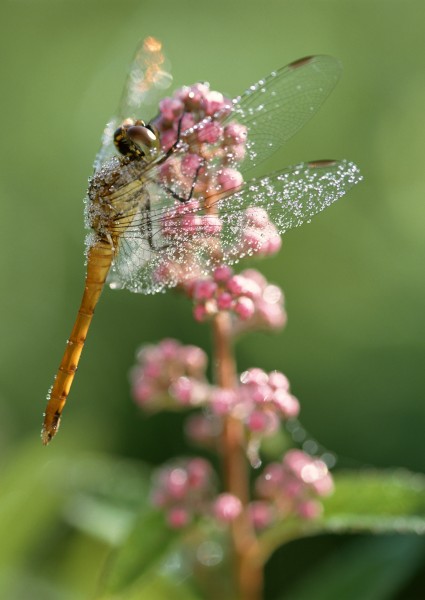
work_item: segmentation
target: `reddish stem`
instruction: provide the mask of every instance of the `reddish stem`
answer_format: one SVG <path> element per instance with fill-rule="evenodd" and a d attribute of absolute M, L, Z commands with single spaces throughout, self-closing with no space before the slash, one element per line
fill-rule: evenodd
<path fill-rule="evenodd" d="M 244 507 L 242 513 L 231 525 L 231 535 L 235 558 L 236 580 L 239 600 L 260 600 L 262 596 L 263 578 L 263 570 L 259 553 L 258 542 L 247 511 L 247 506 L 250 498 L 249 487 L 249 472 L 246 454 L 244 430 L 241 422 L 230 416 L 224 419 L 222 439 L 222 458 L 226 490 L 240 499 Z M 233 353 L 230 316 L 226 313 L 218 313 L 213 322 L 213 326 L 215 353 L 215 372 L 217 384 L 221 387 L 231 389 L 235 388 L 237 383 L 237 371 Z"/>

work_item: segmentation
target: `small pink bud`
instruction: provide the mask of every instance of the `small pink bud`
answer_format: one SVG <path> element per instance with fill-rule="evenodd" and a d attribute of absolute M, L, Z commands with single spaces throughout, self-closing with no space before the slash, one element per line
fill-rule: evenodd
<path fill-rule="evenodd" d="M 202 458 L 195 458 L 189 461 L 187 468 L 189 479 L 189 481 L 191 488 L 201 488 L 207 485 L 211 476 L 211 468 L 209 462 Z"/>
<path fill-rule="evenodd" d="M 181 376 L 177 380 L 173 382 L 170 388 L 170 392 L 179 403 L 183 405 L 187 405 L 191 404 L 193 393 L 194 383 L 191 379 L 187 377 Z"/>
<path fill-rule="evenodd" d="M 193 315 L 195 320 L 199 322 L 202 322 L 206 320 L 210 316 L 208 311 L 205 305 L 203 304 L 196 304 L 193 309 Z"/>
<path fill-rule="evenodd" d="M 173 468 L 168 474 L 168 478 L 166 488 L 168 495 L 175 500 L 179 500 L 183 498 L 187 493 L 188 489 L 188 478 L 186 470 L 182 468 Z"/>
<path fill-rule="evenodd" d="M 276 389 L 281 389 L 285 391 L 289 391 L 289 382 L 286 376 L 282 373 L 278 371 L 272 371 L 269 375 L 268 381 L 269 385 Z"/>
<path fill-rule="evenodd" d="M 262 411 L 255 411 L 248 417 L 247 426 L 251 431 L 260 433 L 266 430 L 268 423 L 267 415 Z"/>
<path fill-rule="evenodd" d="M 182 115 L 184 108 L 183 102 L 178 99 L 167 97 L 160 101 L 159 105 L 160 111 L 162 116 L 165 121 L 171 122 L 178 119 Z"/>
<path fill-rule="evenodd" d="M 214 503 L 213 508 L 214 514 L 218 521 L 225 523 L 230 522 L 234 520 L 241 514 L 242 510 L 242 504 L 240 500 L 235 496 L 228 493 L 224 493 L 219 495 Z"/>
<path fill-rule="evenodd" d="M 219 216 L 215 215 L 204 215 L 200 218 L 202 219 L 200 226 L 204 234 L 208 236 L 211 235 L 217 235 L 221 232 L 222 228 L 222 221 Z"/>
<path fill-rule="evenodd" d="M 272 397 L 273 403 L 277 406 L 284 417 L 288 419 L 297 417 L 300 410 L 300 406 L 298 400 L 292 395 L 283 389 L 279 389 L 274 391 Z"/>
<path fill-rule="evenodd" d="M 233 301 L 233 297 L 230 293 L 226 292 L 223 292 L 217 296 L 217 305 L 219 310 L 228 310 L 232 307 Z"/>
<path fill-rule="evenodd" d="M 196 301 L 207 300 L 211 299 L 214 295 L 217 288 L 217 284 L 213 280 L 209 279 L 203 279 L 205 280 L 200 280 L 195 283 L 193 290 L 193 297 Z"/>
<path fill-rule="evenodd" d="M 222 191 L 225 191 L 236 188 L 242 185 L 243 181 L 243 177 L 241 173 L 237 170 L 232 168 L 223 168 L 219 173 L 217 179 Z"/>
<path fill-rule="evenodd" d="M 234 390 L 222 388 L 215 388 L 212 392 L 210 401 L 212 410 L 215 414 L 220 415 L 224 415 L 229 413 L 235 405 L 237 401 L 237 394 Z"/>
<path fill-rule="evenodd" d="M 133 388 L 133 394 L 135 399 L 139 404 L 144 405 L 153 396 L 154 392 L 153 387 L 151 383 L 145 380 L 141 380 L 140 382 L 137 382 Z"/>
<path fill-rule="evenodd" d="M 198 138 L 199 142 L 204 143 L 216 143 L 220 138 L 222 136 L 223 128 L 218 122 L 214 121 L 207 121 L 198 131 Z"/>
<path fill-rule="evenodd" d="M 220 92 L 214 91 L 208 91 L 205 95 L 203 105 L 206 115 L 211 116 L 213 115 L 225 106 L 225 101 L 224 96 Z"/>
<path fill-rule="evenodd" d="M 274 519 L 274 513 L 273 508 L 269 502 L 263 501 L 256 501 L 250 503 L 248 508 L 251 520 L 253 524 L 256 529 L 263 529 L 272 523 Z"/>
<path fill-rule="evenodd" d="M 237 299 L 234 305 L 233 309 L 236 314 L 243 320 L 247 320 L 252 317 L 255 312 L 255 306 L 253 301 L 249 297 L 242 296 Z"/>
<path fill-rule="evenodd" d="M 267 374 L 264 370 L 257 368 L 252 368 L 243 372 L 240 377 L 242 384 L 249 384 L 264 385 L 268 383 L 269 376 Z"/>
<path fill-rule="evenodd" d="M 313 500 L 310 500 L 299 503 L 297 507 L 297 511 L 300 517 L 307 520 L 316 518 L 320 517 L 323 512 L 323 507 L 321 503 L 317 501 Z"/>
<path fill-rule="evenodd" d="M 167 514 L 167 521 L 170 526 L 174 529 L 178 529 L 184 527 L 189 524 L 191 520 L 191 516 L 187 509 L 180 507 L 174 507 L 169 510 Z"/>
<path fill-rule="evenodd" d="M 190 178 L 194 178 L 199 167 L 202 162 L 202 158 L 196 154 L 186 153 L 182 159 L 181 164 L 181 168 L 183 175 Z"/>
<path fill-rule="evenodd" d="M 248 224 L 253 226 L 257 228 L 264 228 L 269 222 L 269 217 L 267 212 L 265 209 L 258 207 L 251 207 L 245 210 L 245 217 Z"/>
<path fill-rule="evenodd" d="M 181 120 L 181 132 L 183 133 L 189 129 L 191 129 L 195 124 L 195 120 L 194 115 L 188 112 L 185 112 Z"/>
<path fill-rule="evenodd" d="M 168 338 L 161 341 L 158 345 L 158 349 L 160 352 L 162 359 L 170 360 L 174 360 L 178 355 L 181 348 L 181 344 L 177 341 L 173 339 L 168 339 Z"/>
<path fill-rule="evenodd" d="M 214 280 L 218 283 L 224 283 L 231 277 L 233 272 L 231 268 L 229 266 L 225 265 L 220 265 L 214 270 L 213 275 Z"/>
<path fill-rule="evenodd" d="M 168 150 L 176 143 L 177 139 L 177 132 L 172 129 L 170 129 L 163 132 L 160 137 L 163 150 L 166 151 Z"/>
<path fill-rule="evenodd" d="M 224 134 L 225 139 L 227 143 L 236 144 L 245 144 L 247 137 L 247 127 L 238 123 L 231 123 L 225 127 Z"/>
<path fill-rule="evenodd" d="M 189 345 L 181 349 L 181 353 L 183 353 L 184 358 L 184 362 L 189 370 L 192 372 L 195 371 L 202 371 L 205 369 L 207 362 L 207 356 L 205 352 L 200 348 L 196 346 Z"/>

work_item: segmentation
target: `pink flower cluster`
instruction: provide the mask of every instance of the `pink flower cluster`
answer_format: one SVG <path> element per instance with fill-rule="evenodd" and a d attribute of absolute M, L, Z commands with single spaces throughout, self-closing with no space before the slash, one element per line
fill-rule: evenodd
<path fill-rule="evenodd" d="M 281 463 L 270 463 L 256 481 L 256 490 L 261 499 L 250 502 L 246 508 L 253 525 L 257 529 L 264 529 L 277 520 L 291 516 L 306 519 L 318 518 L 322 512 L 321 498 L 330 494 L 333 490 L 333 481 L 325 463 L 299 450 L 294 449 L 287 452 Z M 180 459 L 157 469 L 154 474 L 151 497 L 154 506 L 164 511 L 169 525 L 175 529 L 187 526 L 197 517 L 213 518 L 218 523 L 227 524 L 237 518 L 244 509 L 240 499 L 229 493 L 216 494 L 216 476 L 209 462 L 202 458 L 197 457 L 189 459 Z"/>
<path fill-rule="evenodd" d="M 239 333 L 241 329 L 278 329 L 286 323 L 286 315 L 283 304 L 284 298 L 282 291 L 277 286 L 269 284 L 262 274 L 253 269 L 248 269 L 236 275 L 230 267 L 223 265 L 216 268 L 211 277 L 194 280 L 185 285 L 185 289 L 194 302 L 194 318 L 198 321 L 204 321 L 215 315 L 220 311 L 229 311 L 240 321 L 245 322 L 245 327 L 235 326 L 235 333 Z"/>
<path fill-rule="evenodd" d="M 271 435 L 278 429 L 281 420 L 285 420 L 297 417 L 300 409 L 299 402 L 290 392 L 288 379 L 282 372 L 274 371 L 268 374 L 259 368 L 253 368 L 241 374 L 241 384 L 239 388 L 240 392 L 240 402 L 245 412 L 245 422 L 248 430 L 254 433 L 264 435 Z"/>
<path fill-rule="evenodd" d="M 300 450 L 292 449 L 286 453 L 281 463 L 272 463 L 267 466 L 256 482 L 256 491 L 264 501 L 269 502 L 280 516 L 296 515 L 302 518 L 309 519 L 320 517 L 322 511 L 322 505 L 318 498 L 329 495 L 333 490 L 333 480 L 326 465 L 322 460 L 314 458 Z"/>
<path fill-rule="evenodd" d="M 271 435 L 278 429 L 281 421 L 296 417 L 299 412 L 299 401 L 290 393 L 288 380 L 282 373 L 275 371 L 268 374 L 263 370 L 255 368 L 242 373 L 239 385 L 232 390 L 210 385 L 205 378 L 207 362 L 205 353 L 199 348 L 192 346 L 184 346 L 174 340 L 166 339 L 156 346 L 148 346 L 139 350 L 138 357 L 139 365 L 134 368 L 131 375 L 133 387 L 133 395 L 137 403 L 146 410 L 175 409 L 201 407 L 207 408 L 210 415 L 219 419 L 226 415 L 230 415 L 242 421 L 248 432 L 260 437 Z M 199 442 L 210 441 L 216 436 L 220 429 L 211 417 L 206 414 L 199 417 L 194 427 L 194 420 L 190 432 L 192 439 L 198 437 Z"/>
<path fill-rule="evenodd" d="M 205 380 L 205 371 L 207 363 L 207 356 L 200 347 L 190 346 L 184 346 L 174 339 L 165 339 L 156 346 L 145 346 L 138 351 L 137 358 L 139 364 L 131 372 L 132 391 L 134 399 L 146 410 L 156 411 L 165 408 L 174 409 L 184 406 L 201 404 L 205 401 L 210 387 Z"/>
<path fill-rule="evenodd" d="M 216 495 L 215 488 L 215 475 L 210 464 L 204 458 L 192 458 L 190 459 L 181 459 L 158 469 L 154 474 L 151 498 L 153 505 L 165 512 L 167 520 L 170 526 L 175 529 L 181 528 L 191 523 L 194 518 L 201 516 L 214 517 L 219 523 L 228 523 L 238 517 L 242 510 L 242 502 L 232 494 L 226 493 Z"/>
<path fill-rule="evenodd" d="M 261 369 L 253 368 L 243 373 L 240 377 L 241 384 L 233 390 L 215 387 L 210 395 L 210 407 L 213 414 L 219 417 L 230 414 L 243 422 L 248 432 L 257 436 L 269 436 L 276 432 L 282 420 L 298 417 L 299 409 L 299 401 L 289 392 L 289 383 L 286 376 L 276 370 L 268 374 Z"/>
<path fill-rule="evenodd" d="M 160 133 L 162 147 L 166 151 L 176 143 L 179 130 L 187 149 L 183 157 L 176 155 L 164 163 L 161 173 L 164 182 L 170 185 L 177 183 L 182 190 L 190 190 L 196 176 L 194 196 L 203 195 L 207 192 L 226 191 L 242 185 L 243 179 L 235 165 L 244 159 L 247 134 L 247 128 L 235 122 L 223 125 L 221 121 L 231 110 L 232 103 L 219 92 L 210 90 L 208 83 L 185 86 L 175 91 L 172 97 L 164 98 L 159 105 L 160 113 L 154 123 Z M 212 170 L 208 168 L 208 164 L 215 166 Z"/>
<path fill-rule="evenodd" d="M 243 229 L 242 247 L 244 251 L 249 254 L 257 254 L 261 256 L 269 256 L 275 254 L 280 250 L 282 242 L 280 235 L 277 229 L 270 219 L 266 210 L 262 208 L 252 206 L 246 210 L 244 215 L 245 225 Z"/>
<path fill-rule="evenodd" d="M 180 528 L 189 524 L 194 517 L 208 513 L 211 509 L 211 504 L 215 494 L 215 480 L 213 471 L 207 460 L 200 458 L 194 458 L 180 460 L 162 467 L 155 472 L 152 489 L 152 502 L 156 507 L 165 511 L 168 523 L 174 528 Z"/>

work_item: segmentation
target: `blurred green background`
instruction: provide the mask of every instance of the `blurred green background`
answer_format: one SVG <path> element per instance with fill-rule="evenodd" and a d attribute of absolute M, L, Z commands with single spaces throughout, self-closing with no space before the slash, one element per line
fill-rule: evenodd
<path fill-rule="evenodd" d="M 341 466 L 396 466 L 425 471 L 424 439 L 425 263 L 425 173 L 423 165 L 425 132 L 425 5 L 422 1 L 360 0 L 179 1 L 99 0 L 2 0 L 0 11 L 1 91 L 1 252 L 0 445 L 3 466 L 13 472 L 18 455 L 22 470 L 16 491 L 35 465 L 47 469 L 57 453 L 68 458 L 88 451 L 109 452 L 157 463 L 184 449 L 180 417 L 172 415 L 143 419 L 130 397 L 127 377 L 137 346 L 169 336 L 210 349 L 208 326 L 193 323 L 189 302 L 173 293 L 148 297 L 106 290 L 101 298 L 59 435 L 48 449 L 40 447 L 39 433 L 46 393 L 58 365 L 78 307 L 83 287 L 84 261 L 83 197 L 102 130 L 116 108 L 130 59 L 139 40 L 150 34 L 162 40 L 172 67 L 174 87 L 207 79 L 214 88 L 234 97 L 266 73 L 302 56 L 324 52 L 342 60 L 344 77 L 318 115 L 263 168 L 267 170 L 316 158 L 348 158 L 360 165 L 365 181 L 306 227 L 287 233 L 280 255 L 254 265 L 285 290 L 289 320 L 286 330 L 276 335 L 257 334 L 244 338 L 237 348 L 240 370 L 252 366 L 285 371 L 302 406 L 301 421 L 314 438 L 337 455 Z M 31 505 L 37 504 L 37 494 L 31 494 Z"/>

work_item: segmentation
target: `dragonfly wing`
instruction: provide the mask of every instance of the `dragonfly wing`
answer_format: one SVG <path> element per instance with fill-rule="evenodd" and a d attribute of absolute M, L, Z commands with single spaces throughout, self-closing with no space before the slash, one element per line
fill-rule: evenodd
<path fill-rule="evenodd" d="M 321 161 L 294 166 L 259 179 L 252 179 L 240 188 L 226 193 L 208 197 L 203 203 L 196 200 L 186 203 L 175 201 L 163 187 L 152 184 L 149 192 L 145 190 L 144 201 L 140 203 L 140 208 L 120 236 L 120 251 L 111 272 L 111 288 L 124 287 L 132 291 L 142 293 L 154 293 L 197 277 L 208 275 L 219 261 L 232 265 L 244 256 L 262 252 L 262 246 L 268 242 L 271 235 L 283 234 L 288 230 L 310 221 L 313 216 L 331 205 L 362 179 L 356 164 L 344 161 Z M 256 245 L 251 244 L 253 232 Z"/>
<path fill-rule="evenodd" d="M 313 117 L 338 82 L 341 72 L 341 63 L 333 57 L 323 55 L 301 59 L 274 72 L 248 89 L 241 97 L 234 100 L 232 113 L 225 122 L 235 121 L 248 127 L 247 155 L 239 170 L 244 173 L 270 156 L 284 144 Z"/>
<path fill-rule="evenodd" d="M 290 229 L 300 226 L 343 196 L 350 188 L 363 179 L 358 168 L 353 162 L 343 160 L 339 161 L 320 161 L 293 166 L 259 179 L 253 179 L 245 184 L 230 196 L 217 199 L 216 206 L 223 224 L 221 239 L 224 262 L 233 262 L 244 256 L 260 252 L 263 244 L 267 244 L 270 235 L 283 234 Z M 249 231 L 255 234 L 255 245 L 249 240 Z"/>
<path fill-rule="evenodd" d="M 104 162 L 117 153 L 113 143 L 113 133 L 126 118 L 143 118 L 147 121 L 156 115 L 158 108 L 158 103 L 164 92 L 171 84 L 172 77 L 169 71 L 170 66 L 162 51 L 162 43 L 152 37 L 148 37 L 141 42 L 135 54 L 130 67 L 116 114 L 105 127 L 102 138 L 101 147 L 93 164 L 96 171 Z"/>
<path fill-rule="evenodd" d="M 252 86 L 239 97 L 233 100 L 231 108 L 227 107 L 195 126 L 195 132 L 187 131 L 182 134 L 182 138 L 190 145 L 196 145 L 196 138 L 201 130 L 213 120 L 218 121 L 225 126 L 233 122 L 246 126 L 247 132 L 246 153 L 243 162 L 237 164 L 237 168 L 243 175 L 268 158 L 282 146 L 313 117 L 338 82 L 341 72 L 341 63 L 333 57 L 320 55 L 299 60 L 272 73 Z"/>

